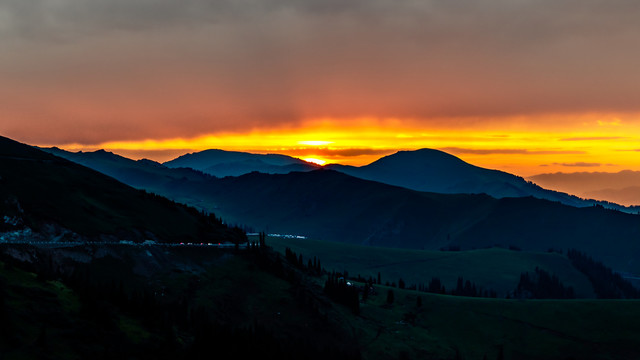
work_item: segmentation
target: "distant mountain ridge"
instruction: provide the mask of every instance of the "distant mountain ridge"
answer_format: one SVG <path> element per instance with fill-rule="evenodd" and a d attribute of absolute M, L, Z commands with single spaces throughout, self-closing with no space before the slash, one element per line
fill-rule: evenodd
<path fill-rule="evenodd" d="M 255 171 L 272 174 L 282 174 L 294 171 L 311 171 L 319 168 L 318 165 L 312 164 L 296 158 L 279 154 L 257 154 L 212 149 L 194 153 L 186 154 L 163 164 L 171 168 L 190 168 L 202 171 L 208 174 L 219 177 L 232 176 L 238 176 Z"/>
<path fill-rule="evenodd" d="M 328 164 L 323 168 L 335 170 L 360 178 L 403 187 L 414 190 L 450 194 L 462 193 L 467 194 L 479 194 L 484 193 L 497 198 L 532 196 L 538 198 L 556 201 L 572 206 L 581 207 L 597 205 L 628 212 L 636 212 L 638 209 L 629 209 L 618 204 L 582 198 L 562 192 L 545 189 L 520 177 L 501 171 L 482 168 L 465 162 L 457 157 L 442 151 L 431 149 L 420 149 L 411 151 L 402 151 L 383 157 L 372 163 L 359 167 L 336 164 Z M 163 164 L 169 167 L 189 167 L 218 177 L 243 175 L 254 171 L 270 174 L 284 174 L 294 171 L 312 171 L 321 167 L 290 156 L 275 154 L 264 155 L 213 149 L 184 155 Z"/>
<path fill-rule="evenodd" d="M 357 167 L 331 164 L 325 167 L 364 179 L 375 181 L 419 191 L 424 191 L 448 194 L 477 194 L 484 193 L 496 198 L 521 197 L 531 196 L 552 201 L 557 201 L 570 206 L 582 207 L 600 205 L 624 211 L 624 207 L 609 203 L 583 199 L 564 193 L 545 189 L 520 177 L 502 171 L 487 169 L 472 165 L 450 154 L 435 149 L 422 149 L 413 151 L 402 151 L 384 157 L 368 165 Z"/>
<path fill-rule="evenodd" d="M 533 196 L 537 198 L 560 202 L 569 206 L 584 207 L 597 205 L 635 214 L 639 209 L 630 208 L 606 201 L 585 199 L 562 192 L 545 189 L 520 177 L 502 171 L 486 169 L 472 165 L 452 155 L 438 150 L 426 149 L 411 151 L 401 151 L 382 158 L 370 164 L 359 167 L 331 164 L 322 167 L 293 157 L 277 154 L 256 154 L 218 150 L 208 150 L 184 155 L 162 164 L 147 160 L 134 161 L 104 151 L 71 153 L 55 148 L 45 150 L 105 173 L 135 187 L 149 187 L 150 182 L 157 181 L 155 175 L 148 179 L 141 179 L 150 168 L 141 173 L 138 165 L 145 161 L 166 173 L 166 168 L 182 171 L 183 175 L 194 176 L 185 169 L 193 169 L 215 177 L 238 176 L 255 171 L 270 174 L 286 174 L 293 171 L 313 171 L 321 168 L 334 170 L 366 180 L 370 180 L 414 190 L 450 194 L 486 194 L 498 198 Z M 128 163 L 125 169 L 120 169 L 124 163 Z"/>
<path fill-rule="evenodd" d="M 200 179 L 208 177 L 201 173 L 188 168 L 179 168 L 171 169 L 160 163 L 148 159 L 134 160 L 103 150 L 91 152 L 69 152 L 55 147 L 53 148 L 43 148 L 44 151 L 93 169 L 116 179 L 131 186 L 138 188 L 150 188 L 164 184 L 167 179 L 177 179 L 185 177 L 191 179 Z"/>
<path fill-rule="evenodd" d="M 535 175 L 528 178 L 530 180 L 544 187 L 575 194 L 579 196 L 606 200 L 622 204 L 627 206 L 640 205 L 640 171 L 624 170 L 616 173 L 598 172 L 552 173 Z"/>

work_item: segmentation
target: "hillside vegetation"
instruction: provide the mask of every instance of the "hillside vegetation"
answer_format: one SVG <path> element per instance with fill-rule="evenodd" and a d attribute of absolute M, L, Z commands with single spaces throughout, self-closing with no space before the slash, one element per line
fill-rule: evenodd
<path fill-rule="evenodd" d="M 241 241 L 244 236 L 241 232 L 230 229 L 195 210 L 156 195 L 137 190 L 103 174 L 69 161 L 5 138 L 0 138 L 0 212 L 10 220 L 5 220 L 3 226 L 8 230 L 27 227 L 37 232 L 45 232 L 49 238 L 64 237 L 79 240 L 78 236 L 99 239 L 181 241 L 198 239 L 202 241 Z"/>
<path fill-rule="evenodd" d="M 432 251 L 382 248 L 361 246 L 343 243 L 275 237 L 267 237 L 267 243 L 282 254 L 288 248 L 307 259 L 315 257 L 322 260 L 322 266 L 330 270 L 341 271 L 348 270 L 351 276 L 376 279 L 379 273 L 382 283 L 398 283 L 400 278 L 408 285 L 428 284 L 433 277 L 439 278 L 446 289 L 454 289 L 459 276 L 485 289 L 494 289 L 498 296 L 504 298 L 516 289 L 521 273 L 532 272 L 538 268 L 557 275 L 562 283 L 575 289 L 577 298 L 595 298 L 593 287 L 586 276 L 573 267 L 569 259 L 557 253 L 516 251 L 498 248 L 463 251 Z"/>
<path fill-rule="evenodd" d="M 359 315 L 327 298 L 322 291 L 323 276 L 311 275 L 269 252 L 174 248 L 168 251 L 147 247 L 82 247 L 67 249 L 37 249 L 25 246 L 21 248 L 15 246 L 0 260 L 0 350 L 8 359 L 45 357 L 50 359 L 79 358 L 101 354 L 106 358 L 126 356 L 131 359 L 173 358 L 209 358 L 212 351 L 221 357 L 244 355 L 285 358 L 336 359 L 361 358 L 366 360 L 403 359 L 536 359 L 636 359 L 640 354 L 636 341 L 640 333 L 640 313 L 637 301 L 579 300 L 527 300 L 483 299 L 430 294 L 375 285 L 374 292 L 361 301 Z M 28 261 L 32 255 L 51 260 L 47 263 Z M 88 257 L 89 261 L 78 262 L 72 259 Z M 74 276 L 74 269 L 86 275 Z M 389 302 L 389 291 L 395 295 Z"/>

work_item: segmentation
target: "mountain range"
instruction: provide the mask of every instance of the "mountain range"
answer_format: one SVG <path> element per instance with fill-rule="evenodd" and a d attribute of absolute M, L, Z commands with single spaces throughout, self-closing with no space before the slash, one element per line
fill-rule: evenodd
<path fill-rule="evenodd" d="M 438 150 L 426 149 L 411 151 L 401 151 L 360 167 L 332 164 L 321 167 L 290 156 L 275 154 L 256 154 L 218 150 L 214 149 L 181 156 L 162 165 L 174 169 L 190 168 L 217 177 L 238 176 L 255 171 L 270 174 L 286 174 L 293 171 L 313 171 L 321 168 L 335 170 L 359 178 L 407 188 L 412 190 L 450 194 L 487 194 L 496 198 L 533 196 L 537 198 L 560 202 L 567 205 L 581 207 L 600 205 L 609 208 L 632 213 L 638 212 L 636 208 L 621 206 L 615 203 L 582 198 L 563 192 L 544 189 L 533 182 L 505 172 L 478 167 L 467 163 L 454 156 Z M 81 152 L 74 154 L 55 148 L 45 150 L 109 174 L 132 186 L 143 185 L 148 188 L 151 179 L 139 179 L 142 175 L 131 168 L 132 163 L 127 166 L 128 170 L 123 173 L 117 169 L 120 165 L 109 163 L 117 160 L 104 156 L 103 151 L 85 153 Z M 149 160 L 140 160 L 149 164 L 161 165 Z"/>
<path fill-rule="evenodd" d="M 616 269 L 638 273 L 640 269 L 633 261 L 640 253 L 640 223 L 637 216 L 607 209 L 598 205 L 580 208 L 529 196 L 498 199 L 485 194 L 445 194 L 425 192 L 358 178 L 333 170 L 324 169 L 307 172 L 293 172 L 286 174 L 266 174 L 255 172 L 237 177 L 217 178 L 192 169 L 167 167 L 150 161 L 135 161 L 105 152 L 66 154 L 70 157 L 84 158 L 84 163 L 130 184 L 215 213 L 228 223 L 243 224 L 255 229 L 281 233 L 303 235 L 319 239 L 367 245 L 420 249 L 460 248 L 468 249 L 498 246 L 540 251 L 555 249 L 577 248 L 592 254 Z M 65 152 L 58 150 L 49 150 L 64 156 Z"/>
<path fill-rule="evenodd" d="M 450 154 L 435 149 L 422 149 L 413 151 L 402 151 L 384 157 L 370 164 L 358 167 L 336 164 L 328 164 L 323 168 L 335 170 L 363 179 L 404 187 L 412 190 L 452 194 L 477 194 L 484 193 L 496 198 L 532 196 L 578 207 L 590 206 L 597 204 L 623 211 L 637 211 L 610 202 L 593 200 L 587 196 L 579 197 L 570 194 L 566 188 L 562 192 L 546 189 L 522 178 L 502 171 L 487 169 L 472 165 Z M 256 154 L 213 149 L 184 155 L 162 164 L 171 168 L 191 168 L 217 177 L 238 176 L 255 171 L 270 174 L 284 174 L 294 171 L 315 171 L 321 167 L 290 156 L 275 154 Z M 596 193 L 580 193 L 584 195 L 594 194 L 597 199 L 602 194 Z"/>

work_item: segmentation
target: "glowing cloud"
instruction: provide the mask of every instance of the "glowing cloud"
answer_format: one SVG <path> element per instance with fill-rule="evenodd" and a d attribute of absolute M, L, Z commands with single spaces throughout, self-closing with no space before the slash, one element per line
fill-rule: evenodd
<path fill-rule="evenodd" d="M 328 141 L 299 141 L 298 144 L 303 145 L 316 146 L 320 146 L 332 144 L 334 142 Z"/>

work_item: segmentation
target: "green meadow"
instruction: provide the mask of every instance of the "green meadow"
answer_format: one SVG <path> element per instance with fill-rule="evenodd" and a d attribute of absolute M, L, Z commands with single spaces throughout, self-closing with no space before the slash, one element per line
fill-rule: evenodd
<path fill-rule="evenodd" d="M 302 254 L 305 262 L 310 258 L 317 257 L 326 270 L 342 272 L 346 270 L 351 277 L 377 278 L 379 272 L 383 283 L 397 283 L 400 278 L 408 285 L 422 283 L 426 285 L 434 277 L 439 277 L 447 290 L 456 286 L 457 279 L 461 276 L 486 289 L 493 289 L 498 293 L 498 297 L 504 297 L 516 288 L 521 272 L 534 272 L 536 267 L 557 275 L 562 283 L 575 289 L 577 298 L 594 298 L 595 294 L 592 286 L 586 276 L 574 268 L 566 257 L 557 253 L 515 251 L 499 248 L 495 248 L 465 251 L 432 251 L 399 249 L 361 246 L 342 243 L 277 237 L 267 237 L 267 244 L 283 254 L 287 247 L 298 254 Z"/>

